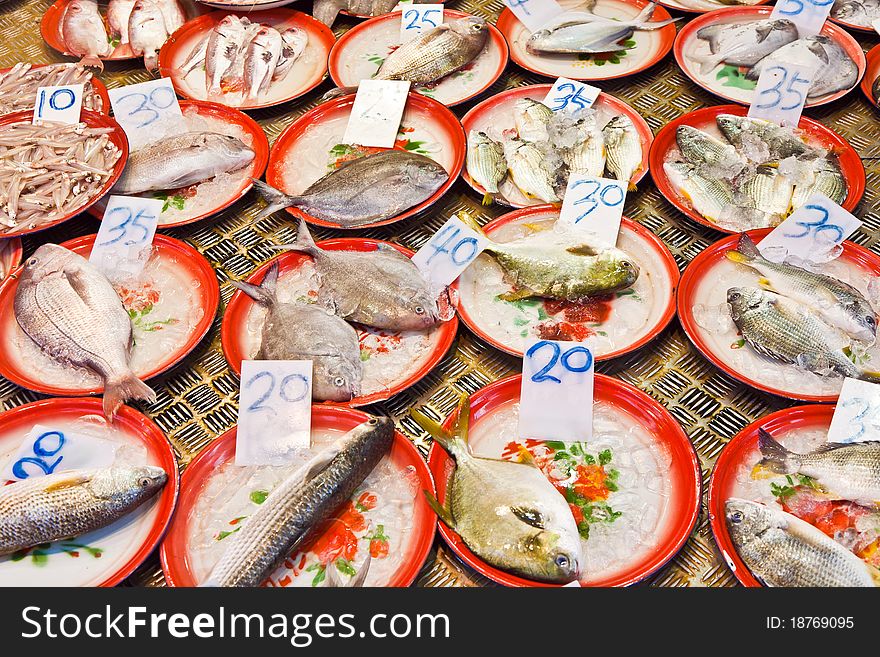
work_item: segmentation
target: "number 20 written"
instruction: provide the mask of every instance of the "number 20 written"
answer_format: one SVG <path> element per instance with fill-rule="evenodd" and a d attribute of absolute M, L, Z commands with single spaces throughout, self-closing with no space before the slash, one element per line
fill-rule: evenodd
<path fill-rule="evenodd" d="M 534 358 L 538 352 L 549 350 L 549 359 L 544 366 L 531 376 L 531 381 L 535 383 L 551 382 L 558 384 L 562 382 L 560 378 L 552 373 L 559 364 L 565 372 L 582 373 L 589 371 L 593 364 L 593 357 L 588 348 L 581 346 L 574 346 L 563 352 L 558 343 L 544 340 L 535 343 L 526 353 L 526 357 L 530 359 Z"/>

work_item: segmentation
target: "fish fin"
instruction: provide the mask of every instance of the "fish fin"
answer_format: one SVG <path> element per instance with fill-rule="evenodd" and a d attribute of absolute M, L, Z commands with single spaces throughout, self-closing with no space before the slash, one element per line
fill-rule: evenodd
<path fill-rule="evenodd" d="M 485 233 L 482 227 L 470 213 L 466 211 L 461 211 L 456 214 L 457 218 L 470 228 L 485 238 Z"/>
<path fill-rule="evenodd" d="M 704 56 L 690 55 L 692 60 L 700 65 L 700 73 L 705 75 L 709 73 L 723 61 L 723 56 L 715 55 Z"/>
<path fill-rule="evenodd" d="M 880 372 L 876 371 L 868 370 L 861 370 L 859 373 L 859 379 L 875 383 L 880 383 Z"/>
<path fill-rule="evenodd" d="M 156 400 L 156 393 L 146 384 L 138 378 L 133 372 L 129 371 L 120 377 L 106 381 L 103 399 L 103 410 L 106 417 L 111 420 L 124 401 L 134 399 L 147 401 L 153 404 Z"/>
<path fill-rule="evenodd" d="M 335 562 L 330 562 L 325 567 L 325 572 L 324 587 L 329 588 L 343 588 L 347 586 L 339 574 L 338 570 L 335 566 Z"/>
<path fill-rule="evenodd" d="M 103 72 L 104 68 L 104 64 L 101 59 L 94 55 L 86 55 L 77 62 L 77 66 L 84 67 L 93 67 L 98 69 Z"/>
<path fill-rule="evenodd" d="M 764 259 L 753 240 L 745 233 L 741 233 L 738 239 L 737 249 L 726 253 L 727 258 L 735 262 L 742 263 L 747 263 L 756 260 L 763 261 Z"/>
<path fill-rule="evenodd" d="M 486 192 L 482 198 L 481 204 L 484 206 L 488 206 L 494 204 L 494 195 L 490 193 Z"/>
<path fill-rule="evenodd" d="M 260 180 L 252 178 L 253 185 L 267 203 L 267 206 L 260 211 L 255 220 L 258 221 L 273 214 L 277 211 L 289 207 L 293 206 L 298 202 L 298 197 L 290 196 Z"/>
<path fill-rule="evenodd" d="M 778 293 L 776 289 L 774 288 L 772 283 L 769 279 L 765 277 L 758 278 L 758 283 L 763 289 L 774 292 Z"/>
<path fill-rule="evenodd" d="M 44 490 L 45 493 L 53 492 L 73 487 L 79 486 L 89 481 L 91 478 L 88 474 L 80 472 L 73 472 L 47 486 Z"/>
<path fill-rule="evenodd" d="M 533 290 L 525 287 L 521 287 L 509 292 L 498 295 L 498 298 L 504 301 L 511 302 L 517 301 L 531 297 L 538 296 Z"/>
<path fill-rule="evenodd" d="M 522 464 L 527 465 L 538 468 L 537 462 L 535 460 L 532 454 L 523 445 L 518 445 L 517 453 L 519 458 L 518 458 L 517 462 Z"/>
<path fill-rule="evenodd" d="M 793 470 L 788 463 L 789 459 L 793 454 L 778 442 L 764 429 L 760 427 L 759 434 L 758 445 L 763 458 L 757 465 L 778 474 L 790 474 Z"/>
<path fill-rule="evenodd" d="M 276 300 L 276 289 L 279 272 L 279 265 L 275 261 L 265 275 L 261 284 L 257 285 L 241 281 L 230 281 L 232 285 L 246 294 L 260 304 L 267 307 L 273 305 Z"/>
<path fill-rule="evenodd" d="M 595 256 L 599 254 L 595 247 L 587 244 L 582 244 L 573 246 L 567 248 L 566 251 L 574 255 L 587 256 Z"/>
<path fill-rule="evenodd" d="M 411 258 L 410 258 L 389 244 L 380 243 L 376 245 L 376 251 L 388 256 L 411 264 Z"/>
<path fill-rule="evenodd" d="M 654 31 L 675 23 L 684 19 L 684 17 L 678 17 L 674 18 L 670 18 L 665 20 L 653 22 L 647 22 L 639 25 L 638 29 L 641 31 Z"/>
<path fill-rule="evenodd" d="M 629 193 L 637 191 L 637 187 L 635 183 L 631 181 L 627 183 L 627 189 Z"/>
<path fill-rule="evenodd" d="M 274 246 L 271 248 L 305 253 L 309 255 L 315 256 L 322 251 L 316 244 L 304 220 L 300 220 L 297 232 L 297 239 L 295 243 L 285 244 Z"/>
<path fill-rule="evenodd" d="M 468 395 L 463 395 L 460 400 L 457 409 L 457 413 L 453 429 L 453 434 L 456 440 L 467 447 L 469 440 L 468 436 L 470 417 L 470 400 Z"/>
<path fill-rule="evenodd" d="M 363 587 L 371 565 L 371 561 L 372 557 L 368 551 L 364 563 L 358 571 L 356 575 L 352 578 L 348 584 L 348 587 L 353 588 Z"/>
<path fill-rule="evenodd" d="M 519 519 L 523 522 L 537 529 L 546 529 L 546 520 L 539 510 L 532 508 L 518 506 L 510 507 L 511 512 Z"/>
<path fill-rule="evenodd" d="M 338 87 L 327 92 L 321 97 L 321 101 L 325 102 L 332 99 L 346 95 L 356 93 L 358 90 L 358 86 L 347 86 L 345 87 Z"/>
<path fill-rule="evenodd" d="M 434 495 L 427 490 L 423 490 L 423 493 L 426 500 L 431 509 L 435 512 L 440 520 L 449 527 L 454 530 L 455 526 L 454 520 L 449 509 L 440 504 L 440 503 Z"/>
<path fill-rule="evenodd" d="M 454 436 L 443 427 L 440 422 L 434 420 L 415 408 L 410 409 L 410 415 L 414 421 L 445 449 L 450 455 L 456 453 L 453 446 Z"/>
<path fill-rule="evenodd" d="M 756 28 L 755 32 L 757 37 L 757 42 L 760 43 L 764 41 L 774 29 L 770 23 L 765 25 L 760 25 Z"/>
<path fill-rule="evenodd" d="M 656 2 L 649 2 L 639 13 L 639 14 L 631 20 L 635 23 L 649 21 L 652 17 L 656 8 Z"/>

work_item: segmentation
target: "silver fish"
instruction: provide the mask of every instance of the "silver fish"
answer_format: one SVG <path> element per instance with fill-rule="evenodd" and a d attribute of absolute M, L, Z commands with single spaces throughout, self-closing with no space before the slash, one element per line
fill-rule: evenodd
<path fill-rule="evenodd" d="M 498 186 L 506 176 L 507 166 L 504 157 L 503 147 L 497 142 L 488 137 L 487 133 L 471 130 L 468 136 L 467 155 L 467 171 L 471 178 L 484 189 L 485 193 L 483 201 L 484 206 L 492 203 L 493 195 L 498 193 Z"/>
<path fill-rule="evenodd" d="M 119 194 L 134 194 L 150 191 L 169 190 L 187 187 L 212 178 L 222 173 L 237 170 L 251 163 L 256 153 L 236 137 L 212 132 L 189 132 L 158 140 L 136 151 L 131 155 L 122 174 L 113 189 Z"/>
<path fill-rule="evenodd" d="M 167 33 L 172 34 L 186 22 L 186 14 L 181 4 L 176 0 L 154 0 L 158 5 L 162 14 Z"/>
<path fill-rule="evenodd" d="M 560 199 L 554 188 L 554 176 L 544 165 L 545 159 L 544 155 L 533 143 L 523 141 L 517 138 L 507 138 L 503 144 L 504 157 L 512 180 L 522 193 L 529 198 L 537 198 L 546 203 L 558 203 Z"/>
<path fill-rule="evenodd" d="M 295 207 L 314 217 L 337 224 L 343 228 L 352 228 L 392 218 L 427 200 L 448 180 L 449 175 L 443 167 L 428 157 L 411 152 L 392 149 L 361 157 L 327 174 L 298 195 L 287 195 L 257 180 L 253 184 L 270 204 L 259 215 L 260 219 L 286 207 Z"/>
<path fill-rule="evenodd" d="M 335 444 L 321 451 L 272 490 L 267 498 L 242 523 L 239 530 L 227 537 L 225 550 L 202 586 L 227 587 L 255 587 L 260 585 L 284 559 L 292 553 L 349 499 L 390 449 L 394 438 L 394 424 L 388 417 L 374 417 L 349 432 Z"/>
<path fill-rule="evenodd" d="M 803 159 L 809 159 L 817 156 L 817 151 L 808 145 L 789 128 L 783 127 L 775 123 L 761 119 L 727 114 L 719 114 L 716 118 L 716 122 L 723 135 L 737 148 L 743 147 L 747 137 L 754 137 L 766 144 L 771 159 L 782 159 L 794 156 Z"/>
<path fill-rule="evenodd" d="M 813 179 L 812 183 L 796 185 L 791 201 L 792 209 L 796 209 L 802 206 L 816 193 L 824 194 L 836 203 L 842 204 L 847 197 L 847 185 L 839 166 L 834 160 L 834 156 L 816 159 Z"/>
<path fill-rule="evenodd" d="M 664 166 L 664 171 L 672 184 L 690 203 L 698 214 L 715 223 L 720 221 L 725 208 L 733 203 L 733 191 L 725 182 L 700 175 L 693 164 L 681 162 L 666 162 Z"/>
<path fill-rule="evenodd" d="M 244 65 L 244 76 L 245 96 L 246 100 L 254 102 L 267 92 L 275 73 L 276 64 L 282 52 L 283 44 L 281 34 L 272 27 L 263 26 L 248 45 Z"/>
<path fill-rule="evenodd" d="M 112 467 L 98 470 L 75 470 L 31 478 L 0 488 L 0 555 L 9 554 L 45 543 L 72 538 L 106 527 L 130 513 L 154 496 L 163 488 L 168 478 L 166 473 L 161 467 L 145 466 Z"/>
<path fill-rule="evenodd" d="M 796 61 L 807 63 L 815 57 L 820 61 L 819 67 L 814 74 L 806 98 L 815 98 L 853 87 L 858 82 L 858 67 L 841 46 L 830 37 L 820 34 L 790 43 L 774 51 L 755 65 L 746 75 L 746 79 L 757 80 L 764 69 L 779 62 Z"/>
<path fill-rule="evenodd" d="M 305 30 L 297 27 L 290 27 L 281 33 L 282 43 L 282 49 L 276 65 L 272 80 L 278 80 L 283 79 L 289 72 L 292 68 L 294 63 L 301 57 L 309 43 L 308 34 Z"/>
<path fill-rule="evenodd" d="M 246 18 L 242 18 L 241 22 L 243 30 L 236 40 L 237 51 L 230 64 L 221 77 L 220 88 L 224 90 L 228 88 L 240 89 L 245 88 L 245 63 L 255 36 L 265 28 L 259 23 L 251 22 Z"/>
<path fill-rule="evenodd" d="M 732 175 L 736 175 L 746 167 L 746 163 L 732 144 L 722 141 L 703 131 L 688 125 L 680 125 L 676 131 L 676 141 L 685 161 L 694 164 L 705 164 L 729 170 Z"/>
<path fill-rule="evenodd" d="M 132 52 L 136 55 L 144 57 L 145 66 L 149 71 L 157 68 L 158 53 L 170 33 L 166 28 L 163 15 L 159 5 L 153 0 L 137 0 L 129 17 L 129 41 Z"/>
<path fill-rule="evenodd" d="M 132 331 L 131 320 L 114 288 L 103 274 L 83 257 L 56 244 L 47 243 L 39 247 L 26 262 L 15 293 L 14 310 L 16 321 L 23 331 L 48 355 L 61 363 L 87 368 L 102 377 L 105 387 L 103 405 L 105 414 L 110 418 L 125 399 L 155 400 L 155 393 L 133 373 L 129 365 Z"/>
<path fill-rule="evenodd" d="M 129 43 L 129 36 L 128 25 L 130 15 L 135 4 L 135 0 L 110 0 L 107 12 L 107 21 L 109 25 L 111 37 L 118 39 L 121 45 Z"/>
<path fill-rule="evenodd" d="M 880 2 L 877 0 L 835 0 L 831 10 L 831 17 L 844 22 L 864 27 L 871 27 L 873 22 L 880 17 Z"/>
<path fill-rule="evenodd" d="M 765 57 L 785 45 L 794 41 L 799 37 L 795 24 L 786 19 L 772 20 L 767 19 L 739 24 L 727 23 L 719 23 L 707 26 L 697 31 L 696 37 L 708 42 L 711 55 L 704 57 L 691 57 L 700 64 L 702 74 L 707 74 L 722 62 L 735 66 L 754 66 Z"/>
<path fill-rule="evenodd" d="M 747 205 L 763 213 L 768 225 L 778 225 L 791 209 L 791 202 L 793 191 L 793 185 L 788 177 L 780 173 L 777 167 L 762 165 L 757 168 L 754 173 L 746 176 L 737 183 L 737 189 L 748 199 Z"/>
<path fill-rule="evenodd" d="M 276 292 L 279 269 L 277 262 L 268 270 L 260 286 L 234 280 L 232 284 L 268 310 L 262 329 L 260 349 L 255 357 L 260 360 L 311 360 L 313 364 L 313 400 L 346 402 L 361 394 L 363 372 L 357 333 L 348 323 L 315 304 L 295 302 L 283 303 L 278 300 Z"/>
<path fill-rule="evenodd" d="M 74 0 L 69 3 L 61 20 L 61 36 L 67 51 L 71 54 L 83 57 L 105 57 L 110 55 L 113 49 L 110 45 L 102 17 L 99 12 L 97 3 L 93 0 Z"/>
<path fill-rule="evenodd" d="M 606 170 L 609 176 L 617 180 L 628 182 L 628 191 L 634 191 L 636 187 L 632 180 L 641 170 L 642 160 L 642 148 L 640 136 L 631 119 L 624 113 L 611 119 L 602 130 L 604 140 L 606 157 Z"/>
<path fill-rule="evenodd" d="M 222 95 L 221 81 L 224 75 L 232 65 L 242 47 L 247 27 L 251 22 L 234 15 L 227 15 L 211 31 L 206 48 L 205 59 L 207 90 L 209 98 Z"/>
<path fill-rule="evenodd" d="M 548 123 L 553 116 L 552 110 L 542 103 L 529 98 L 522 98 L 514 103 L 514 119 L 518 137 L 523 140 L 529 142 L 545 141 L 549 139 L 547 128 Z"/>
<path fill-rule="evenodd" d="M 572 147 L 563 151 L 563 160 L 571 173 L 600 177 L 604 172 L 606 165 L 606 151 L 604 135 L 602 131 L 597 128 L 595 115 L 593 114 L 578 121 L 579 134 L 578 139 Z"/>

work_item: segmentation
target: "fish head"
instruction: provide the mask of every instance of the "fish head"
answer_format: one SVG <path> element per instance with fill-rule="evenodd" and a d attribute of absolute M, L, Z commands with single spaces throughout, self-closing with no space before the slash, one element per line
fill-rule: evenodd
<path fill-rule="evenodd" d="M 313 397 L 320 400 L 339 402 L 347 402 L 361 394 L 361 386 L 362 370 L 360 361 L 354 362 L 340 356 L 336 357 L 323 358 L 313 361 L 314 372 L 313 377 Z"/>
<path fill-rule="evenodd" d="M 526 50 L 531 54 L 540 55 L 544 49 L 544 43 L 551 35 L 551 31 L 546 29 L 541 29 L 531 34 L 526 43 Z"/>
<path fill-rule="evenodd" d="M 427 157 L 420 157 L 422 158 L 412 160 L 407 167 L 407 177 L 411 184 L 416 188 L 428 191 L 432 193 L 441 187 L 448 180 L 449 175 L 445 169 L 437 162 Z"/>
<path fill-rule="evenodd" d="M 725 503 L 725 520 L 732 539 L 738 547 L 746 544 L 772 527 L 777 526 L 771 509 L 757 502 L 738 498 L 730 498 Z"/>
<path fill-rule="evenodd" d="M 746 287 L 734 287 L 727 290 L 727 302 L 729 306 L 732 319 L 736 323 L 748 312 L 760 307 L 769 301 L 766 297 L 766 293 L 759 289 Z"/>
<path fill-rule="evenodd" d="M 854 300 L 849 306 L 845 315 L 847 317 L 849 326 L 845 327 L 847 332 L 859 339 L 872 344 L 876 340 L 877 326 L 877 318 L 869 303 L 863 299 L 858 300 Z"/>
<path fill-rule="evenodd" d="M 532 514 L 534 518 L 542 518 L 538 509 L 525 509 L 519 508 L 511 510 L 519 525 L 520 539 L 507 545 L 506 566 L 528 578 L 540 581 L 562 583 L 576 580 L 580 574 L 583 557 L 582 548 L 572 517 L 570 522 L 574 531 L 554 531 L 554 529 L 538 529 L 532 517 L 523 517 L 524 513 Z M 547 519 L 541 519 L 539 523 L 544 524 Z"/>
<path fill-rule="evenodd" d="M 230 170 L 236 170 L 252 162 L 255 156 L 255 151 L 249 147 L 242 141 L 236 137 L 230 135 L 220 134 L 211 134 L 211 146 L 213 151 L 220 157 L 230 165 Z"/>
<path fill-rule="evenodd" d="M 602 289 L 612 291 L 625 289 L 633 285 L 638 278 L 640 271 L 638 264 L 627 253 L 615 248 L 602 250 L 596 262 L 596 267 L 594 271 L 596 282 L 601 284 Z"/>
<path fill-rule="evenodd" d="M 489 31 L 487 23 L 483 18 L 476 16 L 469 16 L 467 17 L 451 21 L 448 24 L 450 29 L 469 41 L 477 43 L 485 43 Z"/>
<path fill-rule="evenodd" d="M 29 283 L 37 283 L 49 276 L 64 271 L 76 254 L 59 245 L 51 243 L 46 243 L 38 248 L 26 261 L 19 283 L 20 287 Z"/>
<path fill-rule="evenodd" d="M 440 312 L 435 293 L 427 286 L 414 287 L 403 284 L 396 289 L 388 303 L 384 305 L 379 314 L 378 324 L 398 330 L 421 330 L 434 326 L 440 319 Z"/>
<path fill-rule="evenodd" d="M 98 497 L 105 500 L 118 509 L 128 509 L 150 498 L 164 487 L 168 479 L 167 474 L 163 468 L 149 465 L 117 467 L 99 471 L 93 478 L 90 485 L 91 492 Z"/>

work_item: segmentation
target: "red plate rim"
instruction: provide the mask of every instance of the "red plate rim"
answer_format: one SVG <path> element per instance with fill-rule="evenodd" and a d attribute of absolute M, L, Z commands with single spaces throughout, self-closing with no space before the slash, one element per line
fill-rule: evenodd
<path fill-rule="evenodd" d="M 449 320 L 441 323 L 438 343 L 432 355 L 424 365 L 396 385 L 386 390 L 356 397 L 348 402 L 323 402 L 315 404 L 317 406 L 356 407 L 386 400 L 410 387 L 426 376 L 442 361 L 455 339 L 458 325 L 458 319 L 457 315 Z M 221 347 L 230 370 L 240 377 L 242 357 L 238 337 L 239 330 L 252 303 L 242 291 L 236 290 L 227 304 L 221 324 Z M 378 245 L 389 246 L 411 258 L 414 252 L 400 245 L 385 241 L 365 238 L 336 238 L 317 242 L 317 246 L 325 250 L 366 252 L 375 251 Z M 272 265 L 277 262 L 282 274 L 295 268 L 310 257 L 304 254 L 292 252 L 285 252 L 258 267 L 245 281 L 258 286 Z"/>
<path fill-rule="evenodd" d="M 126 579 L 154 550 L 162 540 L 170 524 L 179 493 L 178 465 L 171 446 L 164 434 L 154 421 L 131 407 L 122 405 L 114 418 L 114 424 L 126 426 L 132 434 L 142 436 L 146 444 L 168 475 L 168 480 L 160 495 L 157 519 L 142 546 L 122 567 L 98 585 L 101 587 L 113 587 Z M 90 414 L 102 415 L 102 403 L 100 399 L 77 398 L 54 398 L 40 400 L 15 407 L 0 414 L 0 430 L 16 422 L 27 422 L 27 417 L 33 415 L 35 423 L 48 412 L 61 412 L 79 415 Z"/>
<path fill-rule="evenodd" d="M 231 14 L 248 17 L 253 22 L 275 21 L 280 22 L 293 21 L 308 32 L 310 39 L 316 38 L 329 53 L 336 39 L 332 31 L 325 25 L 311 16 L 299 11 L 283 8 L 275 8 L 252 12 L 246 11 L 216 10 L 198 16 L 188 21 L 169 36 L 159 52 L 158 63 L 160 75 L 171 79 L 176 92 L 180 95 L 191 100 L 199 100 L 186 93 L 177 82 L 176 70 L 170 66 L 170 60 L 180 41 L 187 38 L 193 33 L 206 32 L 214 24 Z M 253 110 L 281 105 L 307 94 L 321 84 L 326 77 L 327 72 L 326 64 L 322 75 L 296 94 L 275 101 L 258 104 L 244 104 L 233 108 L 239 110 Z"/>
<path fill-rule="evenodd" d="M 329 74 L 338 88 L 342 86 L 339 71 L 341 67 L 340 60 L 348 42 L 356 35 L 378 23 L 390 20 L 398 20 L 402 12 L 398 11 L 371 18 L 352 28 L 339 38 L 329 54 L 328 63 Z M 485 92 L 498 80 L 505 69 L 510 56 L 507 41 L 497 27 L 487 21 L 490 38 L 501 51 L 501 60 L 491 80 L 480 89 L 466 97 L 448 104 L 448 107 L 459 105 L 468 101 Z M 448 18 L 455 19 L 470 17 L 476 15 L 445 8 L 444 13 L 444 20 Z"/>
<path fill-rule="evenodd" d="M 677 298 L 677 307 L 679 320 L 684 331 L 690 341 L 702 355 L 729 376 L 756 389 L 788 399 L 824 403 L 835 402 L 839 395 L 820 395 L 796 394 L 775 388 L 761 383 L 736 370 L 716 356 L 703 339 L 692 312 L 692 300 L 696 287 L 700 281 L 704 267 L 724 258 L 724 251 L 735 249 L 739 233 L 725 237 L 702 250 L 686 268 L 680 279 Z M 871 268 L 880 274 L 880 256 L 851 241 L 844 241 L 841 257 L 865 269 Z M 772 229 L 764 228 L 745 232 L 756 243 L 760 242 Z"/>
<path fill-rule="evenodd" d="M 875 30 L 872 27 L 859 25 L 853 23 L 849 23 L 840 19 L 835 18 L 829 14 L 828 20 L 847 29 L 868 34 L 876 34 Z"/>
<path fill-rule="evenodd" d="M 685 24 L 676 36 L 673 50 L 676 61 L 681 71 L 698 86 L 717 97 L 745 106 L 747 103 L 707 86 L 694 75 L 684 56 L 684 43 L 701 28 L 714 23 L 718 18 L 739 17 L 758 19 L 769 17 L 773 8 L 769 6 L 723 7 L 701 15 Z M 858 76 L 854 88 L 865 74 L 866 64 L 864 52 L 856 40 L 841 27 L 830 22 L 826 21 L 822 28 L 821 33 L 834 39 L 854 61 L 858 70 Z M 815 107 L 829 103 L 849 93 L 852 88 L 835 92 L 806 103 L 805 108 Z"/>
<path fill-rule="evenodd" d="M 182 475 L 179 507 L 158 552 L 166 584 L 172 587 L 195 586 L 186 545 L 187 522 L 201 490 L 203 481 L 222 462 L 228 461 L 233 455 L 237 428 L 232 428 L 214 440 L 193 459 Z M 422 516 L 426 520 L 420 523 L 414 549 L 414 558 L 403 563 L 400 570 L 389 585 L 395 587 L 408 587 L 414 582 L 431 549 L 436 533 L 436 523 L 423 495 L 415 495 L 416 517 Z M 400 456 L 416 468 L 422 487 L 433 494 L 435 490 L 432 474 L 414 444 L 396 429 L 392 451 L 399 450 Z M 351 424 L 352 428 L 370 418 L 367 413 L 355 409 L 323 405 L 313 405 L 313 420 Z"/>
<path fill-rule="evenodd" d="M 111 105 L 107 89 L 103 82 L 94 74 L 90 80 L 94 93 L 100 97 L 102 102 L 102 107 L 99 113 L 109 116 Z M 70 62 L 52 62 L 54 63 L 31 64 L 31 69 L 36 69 L 48 66 L 54 66 L 58 64 L 70 64 Z M 0 75 L 3 75 L 10 71 L 12 67 L 0 68 Z"/>
<path fill-rule="evenodd" d="M 664 37 L 654 57 L 650 59 L 640 66 L 617 74 L 598 77 L 568 76 L 572 79 L 589 82 L 622 78 L 639 73 L 649 68 L 664 58 L 672 48 L 675 40 L 676 28 L 674 24 L 670 24 L 655 31 L 659 36 Z M 510 41 L 513 27 L 519 21 L 509 8 L 505 7 L 499 16 L 496 23 L 498 28 L 507 40 Z M 556 74 L 548 73 L 530 65 L 520 57 L 516 48 L 510 48 L 510 57 L 518 66 L 543 77 L 557 77 Z M 664 6 L 658 6 L 652 18 L 658 21 L 670 19 L 671 16 Z M 627 0 L 627 4 L 630 4 L 641 10 L 648 4 L 648 0 Z"/>
<path fill-rule="evenodd" d="M 20 265 L 23 251 L 22 242 L 20 238 L 10 238 L 9 243 L 12 247 L 7 251 L 0 251 L 3 254 L 8 254 L 2 258 L 7 261 L 5 265 L 6 275 L 0 281 L 0 287 L 9 278 Z M 5 245 L 6 240 L 2 241 Z"/>
<path fill-rule="evenodd" d="M 56 0 L 43 14 L 40 24 L 40 31 L 45 43 L 58 52 L 66 56 L 76 56 L 67 52 L 66 47 L 60 35 L 61 23 L 65 10 L 72 0 Z M 100 61 L 122 61 L 140 59 L 133 52 L 129 55 L 123 55 L 104 57 L 100 57 Z M 106 8 L 102 14 L 102 18 L 106 18 Z"/>
<path fill-rule="evenodd" d="M 609 360 L 637 350 L 658 336 L 668 325 L 676 313 L 676 291 L 680 277 L 678 266 L 667 246 L 652 232 L 643 226 L 623 215 L 620 227 L 630 231 L 651 245 L 656 255 L 660 256 L 660 262 L 671 280 L 671 293 L 661 318 L 650 332 L 631 345 L 597 357 L 597 361 Z M 487 223 L 483 229 L 488 235 L 506 225 L 525 217 L 550 213 L 558 213 L 558 207 L 549 204 L 518 209 L 503 215 Z M 512 349 L 488 335 L 480 328 L 466 310 L 465 305 L 460 299 L 457 310 L 460 318 L 470 331 L 495 348 L 506 353 L 522 358 L 522 351 Z M 451 287 L 458 290 L 458 281 L 456 280 Z"/>
<path fill-rule="evenodd" d="M 380 221 L 348 228 L 311 216 L 296 208 L 285 208 L 288 213 L 311 224 L 343 230 L 360 230 L 395 223 L 416 215 L 436 203 L 455 183 L 464 167 L 466 156 L 466 140 L 463 128 L 457 117 L 443 104 L 420 94 L 409 92 L 407 106 L 423 110 L 439 121 L 452 138 L 453 158 L 453 165 L 447 181 L 433 194 L 423 202 L 393 217 Z M 281 172 L 288 150 L 307 129 L 319 123 L 336 112 L 350 107 L 354 104 L 355 94 L 349 94 L 328 101 L 313 108 L 302 115 L 284 129 L 274 142 L 270 151 L 266 175 L 266 180 L 268 184 L 283 191 L 283 178 Z"/>
<path fill-rule="evenodd" d="M 646 121 L 636 110 L 623 101 L 602 91 L 597 98 L 596 104 L 604 104 L 619 112 L 628 116 L 632 121 L 638 132 L 643 145 L 642 150 L 642 161 L 641 168 L 631 180 L 634 185 L 640 182 L 648 172 L 649 166 L 649 152 L 654 139 L 654 135 Z M 472 128 L 473 124 L 480 115 L 499 104 L 512 98 L 525 97 L 532 94 L 547 93 L 552 88 L 552 84 L 537 84 L 510 89 L 483 100 L 466 113 L 461 120 L 466 140 Z M 485 190 L 472 179 L 464 167 L 461 175 L 465 182 L 479 194 L 483 194 Z M 532 207 L 530 206 L 511 206 L 515 207 Z"/>
<path fill-rule="evenodd" d="M 877 107 L 879 102 L 873 96 L 871 88 L 874 82 L 880 74 L 880 43 L 869 50 L 866 55 L 866 71 L 860 83 L 860 88 L 872 106 Z"/>
<path fill-rule="evenodd" d="M 208 333 L 216 315 L 219 304 L 219 287 L 215 273 L 209 262 L 195 249 L 182 241 L 162 234 L 155 234 L 153 245 L 189 263 L 190 269 L 201 283 L 205 312 L 194 328 L 189 338 L 173 359 L 165 364 L 160 363 L 141 378 L 145 380 L 149 380 L 170 370 L 188 356 Z M 4 351 L 0 351 L 0 375 L 26 389 L 43 394 L 62 396 L 82 396 L 103 394 L 103 387 L 75 390 L 47 384 L 36 380 L 12 366 Z M 13 297 L 23 266 L 19 266 L 0 288 L 0 307 L 11 307 Z M 97 234 L 76 237 L 60 245 L 82 255 L 95 241 Z"/>
<path fill-rule="evenodd" d="M 668 2 L 661 0 L 654 0 L 665 8 L 689 14 L 703 14 L 714 10 L 705 10 L 683 7 L 685 6 L 674 5 Z M 760 0 L 749 6 L 762 5 L 767 4 L 771 0 Z"/>
<path fill-rule="evenodd" d="M 718 226 L 705 218 L 681 200 L 680 195 L 666 175 L 663 169 L 664 159 L 675 143 L 675 136 L 678 127 L 682 125 L 698 126 L 707 124 L 720 114 L 730 114 L 738 116 L 746 116 L 749 109 L 742 105 L 718 105 L 703 108 L 687 113 L 664 125 L 658 132 L 651 146 L 649 157 L 651 176 L 661 195 L 679 211 L 696 222 L 720 232 L 730 234 L 738 234 L 738 232 Z M 851 212 L 858 204 L 865 192 L 866 178 L 865 170 L 860 156 L 855 150 L 842 136 L 815 120 L 802 116 L 797 127 L 811 138 L 821 143 L 823 147 L 833 150 L 838 157 L 841 170 L 847 184 L 847 194 L 842 206 Z"/>
<path fill-rule="evenodd" d="M 710 526 L 715 540 L 726 563 L 741 584 L 748 587 L 761 587 L 762 585 L 751 573 L 738 554 L 727 530 L 724 511 L 725 493 L 730 484 L 730 479 L 748 451 L 757 446 L 758 430 L 762 427 L 772 434 L 779 432 L 786 433 L 794 429 L 810 427 L 820 423 L 829 425 L 835 408 L 828 405 L 806 405 L 792 407 L 775 412 L 753 422 L 744 428 L 725 445 L 714 466 L 708 489 L 708 499 L 707 504 Z"/>
<path fill-rule="evenodd" d="M 113 132 L 108 134 L 109 139 L 120 151 L 120 157 L 114 166 L 113 173 L 95 195 L 82 206 L 51 222 L 42 224 L 32 229 L 24 229 L 4 234 L 2 238 L 7 238 L 31 234 L 43 231 L 56 226 L 86 211 L 110 190 L 120 177 L 129 156 L 128 140 L 121 126 L 111 117 L 102 113 L 82 110 L 80 121 L 92 128 L 112 128 Z M 31 109 L 0 116 L 0 126 L 23 122 L 31 123 L 33 114 Z"/>
<path fill-rule="evenodd" d="M 624 573 L 590 585 L 595 587 L 629 586 L 644 579 L 663 567 L 681 550 L 694 528 L 699 517 L 702 486 L 700 464 L 693 446 L 681 427 L 665 408 L 646 394 L 628 383 L 602 374 L 595 374 L 595 398 L 606 400 L 616 405 L 624 404 L 643 413 L 645 421 L 652 421 L 660 426 L 669 439 L 666 443 L 680 460 L 673 459 L 672 469 L 680 468 L 677 478 L 685 500 L 676 510 L 679 516 L 672 539 L 666 547 L 660 548 L 643 564 Z M 529 580 L 492 567 L 470 551 L 460 536 L 438 520 L 439 532 L 445 541 L 462 561 L 484 576 L 500 584 L 515 587 L 555 587 L 559 585 Z M 498 404 L 519 397 L 522 375 L 514 375 L 497 381 L 471 395 L 471 425 Z M 434 441 L 429 452 L 428 465 L 434 477 L 438 501 L 444 502 L 447 484 L 444 478 L 444 470 L 450 457 Z M 452 416 L 443 423 L 448 430 L 452 425 Z"/>
<path fill-rule="evenodd" d="M 181 109 L 196 108 L 199 115 L 210 115 L 215 118 L 219 118 L 228 123 L 234 123 L 242 127 L 253 139 L 252 149 L 256 152 L 252 163 L 251 176 L 245 181 L 244 186 L 237 194 L 215 209 L 203 213 L 195 217 L 159 226 L 158 230 L 164 230 L 197 222 L 219 213 L 241 199 L 253 186 L 251 178 L 258 179 L 262 176 L 267 166 L 269 155 L 269 145 L 267 136 L 258 123 L 248 115 L 234 108 L 222 104 L 205 101 L 184 100 L 179 102 Z M 100 221 L 103 217 L 103 212 L 96 204 L 88 208 L 88 214 Z"/>

